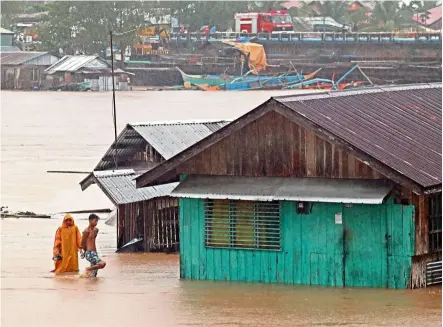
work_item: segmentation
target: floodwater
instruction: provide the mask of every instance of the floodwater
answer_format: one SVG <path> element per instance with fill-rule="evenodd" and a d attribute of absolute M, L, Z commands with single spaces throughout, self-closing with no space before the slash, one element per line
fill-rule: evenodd
<path fill-rule="evenodd" d="M 179 281 L 178 255 L 156 254 L 115 254 L 115 229 L 101 223 L 98 241 L 99 252 L 107 264 L 97 279 L 81 279 L 74 275 L 55 277 L 50 274 L 53 236 L 61 221 L 58 214 L 55 219 L 5 219 L 1 221 L 1 327 L 79 326 L 242 326 L 441 326 L 441 287 L 410 291 L 359 289 L 341 289 L 215 282 Z M 1 92 L 1 204 L 15 210 L 30 210 L 42 213 L 55 213 L 60 211 L 111 207 L 110 203 L 95 186 L 82 193 L 78 184 L 84 175 L 47 174 L 46 170 L 69 170 L 88 171 L 93 167 L 113 140 L 111 108 L 111 94 L 105 93 Z M 246 112 L 276 93 L 127 92 L 117 94 L 117 116 L 119 132 L 129 122 L 194 119 L 232 119 Z M 87 225 L 86 216 L 74 215 L 78 226 L 82 229 Z M 86 262 L 82 259 L 80 268 L 84 269 Z"/>

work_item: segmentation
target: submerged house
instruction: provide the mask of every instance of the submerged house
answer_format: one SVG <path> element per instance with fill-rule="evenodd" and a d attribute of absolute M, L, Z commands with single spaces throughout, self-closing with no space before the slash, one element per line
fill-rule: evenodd
<path fill-rule="evenodd" d="M 441 281 L 441 245 L 442 87 L 440 83 L 425 85 L 393 86 L 273 98 L 187 149 L 165 161 L 136 179 L 137 188 L 181 181 L 170 195 L 179 198 L 180 222 L 180 277 L 187 279 L 318 285 L 344 287 L 416 288 L 431 283 L 431 266 Z"/>
<path fill-rule="evenodd" d="M 178 251 L 179 240 L 178 209 L 178 199 L 170 197 L 171 192 L 179 183 L 171 183 L 138 189 L 135 186 L 135 178 L 151 169 L 162 162 L 169 159 L 228 123 L 224 121 L 207 122 L 181 122 L 128 124 L 108 150 L 91 173 L 80 183 L 83 191 L 93 184 L 97 184 L 118 210 L 117 215 L 117 246 L 119 250 L 131 241 L 136 240 L 137 250 L 149 252 L 156 251 Z"/>
<path fill-rule="evenodd" d="M 90 55 L 66 55 L 50 67 L 45 70 L 48 82 L 52 88 L 53 87 L 63 84 L 72 84 L 85 82 L 90 83 L 90 90 L 95 91 L 107 91 L 112 90 L 112 71 L 107 62 L 98 56 Z M 134 75 L 133 73 L 129 73 L 117 68 L 113 70 L 115 76 L 114 81 L 116 90 L 121 90 L 123 91 L 128 89 L 128 75 Z"/>
<path fill-rule="evenodd" d="M 41 88 L 44 79 L 44 70 L 59 60 L 57 57 L 47 52 L 12 51 L 2 51 L 0 54 L 1 76 L 1 89 L 18 89 L 23 90 L 37 88 Z"/>

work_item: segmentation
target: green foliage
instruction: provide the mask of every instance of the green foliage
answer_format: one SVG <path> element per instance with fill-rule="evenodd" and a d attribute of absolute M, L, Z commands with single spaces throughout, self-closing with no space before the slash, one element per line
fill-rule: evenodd
<path fill-rule="evenodd" d="M 103 1 L 61 1 L 51 3 L 48 20 L 44 22 L 39 30 L 40 38 L 42 42 L 44 50 L 56 52 L 61 48 L 65 54 L 72 54 L 76 50 L 86 54 L 94 54 L 99 53 L 109 46 L 109 31 L 113 31 L 115 34 L 129 32 L 121 36 L 116 36 L 115 43 L 124 48 L 133 42 L 135 37 L 135 30 L 139 27 L 145 25 L 145 15 L 152 14 L 158 6 L 158 2 L 126 1 L 113 2 Z"/>
<path fill-rule="evenodd" d="M 10 29 L 15 21 L 18 15 L 24 12 L 27 3 L 26 2 L 18 1 L 1 1 L 1 26 L 5 28 Z"/>
<path fill-rule="evenodd" d="M 378 31 L 391 32 L 396 29 L 410 25 L 412 21 L 412 12 L 411 7 L 407 6 L 403 2 L 389 1 L 379 1 L 372 12 L 371 19 L 371 26 L 365 29 L 365 31 Z"/>

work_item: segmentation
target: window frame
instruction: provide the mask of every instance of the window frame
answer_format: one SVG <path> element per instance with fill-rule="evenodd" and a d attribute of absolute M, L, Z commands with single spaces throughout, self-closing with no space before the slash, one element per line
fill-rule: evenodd
<path fill-rule="evenodd" d="M 271 251 L 282 251 L 282 222 L 281 203 L 278 201 L 249 201 L 221 199 L 204 199 L 204 240 L 205 248 L 212 249 L 227 249 L 248 250 Z M 213 216 L 214 204 L 217 200 L 221 206 L 224 200 L 227 202 L 227 210 L 221 213 L 227 215 L 224 220 L 227 224 L 227 240 L 226 244 L 216 244 L 212 245 L 210 240 L 213 235 L 211 232 L 213 227 L 214 221 L 218 218 Z M 246 238 L 236 238 L 239 235 L 238 228 L 242 224 L 235 224 L 238 217 L 237 208 L 239 203 L 247 204 L 248 203 L 252 204 L 253 213 L 250 220 L 253 226 L 253 239 Z M 256 210 L 260 204 L 263 204 L 272 210 L 278 209 L 277 215 L 263 222 L 267 228 L 263 234 L 263 225 L 260 225 L 260 219 L 257 218 L 259 214 Z M 265 241 L 260 241 L 260 235 L 271 233 L 272 240 L 269 243 Z M 238 242 L 246 242 L 251 239 L 252 246 L 239 245 Z M 273 225 L 274 224 L 278 225 L 278 229 Z M 244 215 L 239 217 L 245 218 Z M 245 223 L 246 219 L 242 222 Z"/>
<path fill-rule="evenodd" d="M 428 249 L 429 253 L 437 253 L 442 252 L 442 192 L 439 193 L 431 194 L 428 199 Z"/>

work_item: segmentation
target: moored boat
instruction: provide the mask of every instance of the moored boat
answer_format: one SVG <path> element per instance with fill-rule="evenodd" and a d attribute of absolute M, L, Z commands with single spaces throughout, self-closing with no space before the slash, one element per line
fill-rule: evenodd
<path fill-rule="evenodd" d="M 212 87 L 219 87 L 219 89 L 237 91 L 247 90 L 270 89 L 281 88 L 288 84 L 295 83 L 301 81 L 308 80 L 314 77 L 321 69 L 319 69 L 309 74 L 297 74 L 293 75 L 283 74 L 275 76 L 265 75 L 226 76 L 220 75 L 190 75 L 185 73 L 178 68 L 177 69 L 182 75 L 185 84 L 188 83 L 192 85 L 211 87 L 210 89 L 215 90 Z"/>

